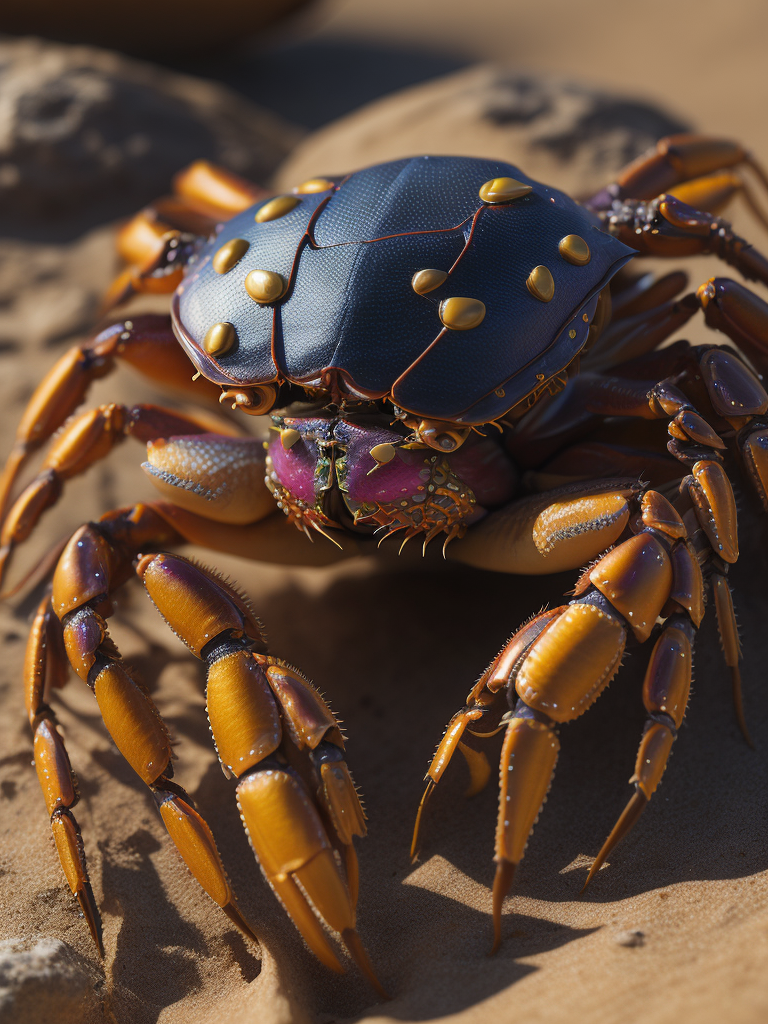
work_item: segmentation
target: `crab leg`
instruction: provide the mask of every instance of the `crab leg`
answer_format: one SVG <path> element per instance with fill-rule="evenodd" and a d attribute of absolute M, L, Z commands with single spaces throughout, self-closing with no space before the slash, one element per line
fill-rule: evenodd
<path fill-rule="evenodd" d="M 62 687 L 68 678 L 61 626 L 52 609 L 50 598 L 47 594 L 38 608 L 30 630 L 24 667 L 25 704 L 33 736 L 34 763 L 51 820 L 51 827 L 64 874 L 80 907 L 99 952 L 103 955 L 101 925 L 88 874 L 80 829 L 72 810 L 79 798 L 77 783 L 64 742 L 58 730 L 55 714 L 47 703 L 47 692 L 52 686 Z"/>
<path fill-rule="evenodd" d="M 610 233 L 643 255 L 678 258 L 703 254 L 713 254 L 733 266 L 747 279 L 768 283 L 768 259 L 748 242 L 734 233 L 728 222 L 688 205 L 666 192 L 652 201 L 627 200 L 619 203 L 602 215 Z"/>
<path fill-rule="evenodd" d="M 260 627 L 244 600 L 227 584 L 178 555 L 140 556 L 137 571 L 152 599 L 173 629 L 208 666 L 208 709 L 213 735 L 225 773 L 238 778 L 238 797 L 244 821 L 265 874 L 314 953 L 335 971 L 342 968 L 323 930 L 326 926 L 338 932 L 353 959 L 383 995 L 354 926 L 358 868 L 352 839 L 365 833 L 364 814 L 343 757 L 343 740 L 335 719 L 315 689 L 293 670 L 267 654 Z M 179 542 L 181 536 L 155 508 L 138 506 L 80 528 L 67 545 L 54 572 L 52 606 L 61 623 L 66 654 L 75 671 L 93 689 L 106 726 L 121 753 L 153 792 L 168 832 L 196 880 L 246 934 L 253 935 L 240 914 L 208 826 L 185 791 L 173 780 L 171 749 L 166 728 L 150 697 L 133 681 L 107 632 L 106 620 L 111 612 L 110 592 L 131 576 L 131 559 L 142 547 Z M 81 900 L 87 881 L 83 857 L 74 839 L 62 854 L 63 865 Z M 30 671 L 29 693 L 41 691 L 40 652 L 48 611 L 42 608 L 28 659 L 37 674 Z M 49 745 L 59 762 L 68 766 L 62 746 L 52 737 L 50 715 L 42 728 Z M 64 768 L 59 769 L 63 806 L 53 808 L 58 818 L 71 806 Z M 53 826 L 74 835 L 75 823 Z"/>
<path fill-rule="evenodd" d="M 655 309 L 678 296 L 688 284 L 688 275 L 682 271 L 673 271 L 658 279 L 650 272 L 642 275 L 626 287 L 616 292 L 611 291 L 611 322 Z"/>
<path fill-rule="evenodd" d="M 635 792 L 592 864 L 582 890 L 586 889 L 614 847 L 632 828 L 654 793 L 661 779 L 673 744 L 683 720 L 689 696 L 692 674 L 692 652 L 695 629 L 688 618 L 680 614 L 669 619 L 653 650 L 643 685 L 643 701 L 648 717 L 638 752 L 633 776 L 629 780 L 635 787 Z"/>
<path fill-rule="evenodd" d="M 457 750 L 461 751 L 469 767 L 471 780 L 466 796 L 474 795 L 482 790 L 490 777 L 490 770 L 485 753 L 476 751 L 466 743 L 466 732 L 481 739 L 494 736 L 500 727 L 499 723 L 505 704 L 504 689 L 534 642 L 545 627 L 564 610 L 565 605 L 533 617 L 516 632 L 469 693 L 465 707 L 452 718 L 436 751 L 425 778 L 427 785 L 417 812 L 410 853 L 413 862 L 419 857 L 419 836 L 426 806 L 435 787 L 439 782 Z"/>
<path fill-rule="evenodd" d="M 86 525 L 73 535 L 58 563 L 53 580 L 52 607 L 62 624 L 66 653 L 74 670 L 92 688 L 105 724 L 121 754 L 155 795 L 168 830 L 194 877 L 247 936 L 255 938 L 239 912 L 208 826 L 196 810 L 189 795 L 172 781 L 171 748 L 167 729 L 149 695 L 131 678 L 106 630 L 106 617 L 111 613 L 110 592 L 130 575 L 129 551 L 148 542 L 167 542 L 179 539 L 163 520 L 146 507 L 138 507 L 129 515 L 116 518 L 97 527 Z M 234 621 L 238 612 L 235 605 L 231 614 Z"/>
<path fill-rule="evenodd" d="M 221 167 L 199 159 L 177 174 L 173 181 L 173 190 L 176 196 L 192 208 L 212 217 L 218 221 L 226 220 L 247 209 L 268 194 L 267 190 Z"/>
<path fill-rule="evenodd" d="M 594 702 L 618 670 L 629 630 L 641 644 L 649 638 L 660 615 L 667 619 L 652 655 L 642 696 L 650 721 L 641 743 L 634 780 L 638 790 L 597 858 L 590 879 L 618 840 L 630 829 L 658 784 L 686 706 L 690 684 L 692 643 L 704 613 L 704 586 L 699 560 L 712 564 L 723 579 L 715 584 L 728 665 L 738 664 L 738 642 L 724 571 L 739 556 L 732 491 L 718 461 L 719 437 L 697 413 L 694 417 L 684 395 L 681 403 L 667 382 L 651 393 L 651 404 L 689 432 L 675 454 L 684 461 L 693 460 L 693 473 L 683 481 L 677 508 L 656 491 L 646 491 L 632 519 L 634 533 L 584 571 L 574 590 L 573 603 L 540 615 L 515 635 L 471 693 L 467 706 L 451 723 L 429 772 L 429 794 L 466 730 L 498 706 L 493 702 L 501 690 L 516 691 L 518 702 L 513 713 L 503 716 L 507 729 L 501 759 L 500 805 L 496 836 L 496 874 L 493 897 L 494 950 L 500 942 L 502 906 L 550 783 L 559 749 L 557 726 L 577 718 Z M 542 510 L 532 526 L 526 513 L 521 517 L 543 556 L 577 560 L 609 521 L 622 533 L 636 498 L 616 492 L 563 501 Z M 498 569 L 505 535 L 493 522 L 467 560 L 476 565 L 482 547 Z M 735 390 L 738 377 L 729 378 Z"/>
<path fill-rule="evenodd" d="M 736 281 L 727 278 L 715 277 L 700 286 L 697 292 L 697 298 L 704 313 L 705 321 L 709 327 L 723 332 L 741 348 L 760 371 L 768 371 L 768 304 L 753 292 Z"/>
<path fill-rule="evenodd" d="M 635 313 L 626 313 L 620 318 L 612 321 L 585 355 L 583 363 L 584 369 L 590 372 L 600 372 L 651 352 L 682 327 L 699 310 L 699 303 L 694 295 L 688 295 L 680 299 L 673 299 L 646 310 L 642 309 Z"/>
<path fill-rule="evenodd" d="M 728 140 L 692 134 L 680 134 L 663 138 L 657 142 L 656 147 L 627 166 L 613 183 L 587 203 L 592 209 L 603 210 L 615 199 L 622 200 L 628 198 L 649 200 L 663 192 L 677 191 L 680 186 L 691 185 L 698 179 L 742 165 L 748 166 L 768 190 L 768 177 L 751 155 L 738 144 Z M 702 189 L 694 185 L 698 192 Z"/>
<path fill-rule="evenodd" d="M 129 516 L 113 520 L 99 531 L 87 525 L 75 534 L 60 558 L 54 577 L 52 597 L 40 606 L 28 645 L 25 671 L 28 712 L 35 732 L 35 754 L 39 777 L 52 817 L 52 827 L 65 875 L 84 912 L 96 944 L 101 949 L 100 923 L 87 876 L 84 851 L 78 827 L 70 809 L 77 800 L 74 778 L 52 714 L 44 699 L 45 677 L 61 680 L 64 662 L 57 649 L 62 643 L 73 669 L 94 691 L 104 722 L 122 755 L 157 796 L 177 799 L 180 818 L 168 828 L 175 840 L 183 833 L 192 844 L 183 854 L 195 877 L 246 935 L 254 937 L 237 909 L 209 829 L 182 788 L 171 783 L 171 749 L 166 729 L 150 697 L 131 679 L 107 633 L 104 616 L 110 612 L 109 591 L 129 575 L 125 551 L 131 542 L 146 543 L 150 540 L 173 541 L 178 536 L 150 509 L 138 507 Z"/>
<path fill-rule="evenodd" d="M 6 506 L 15 482 L 27 458 L 53 435 L 83 401 L 92 383 L 114 371 L 117 361 L 124 361 L 164 388 L 181 389 L 196 400 L 217 399 L 221 390 L 203 379 L 196 385 L 191 381 L 190 364 L 172 333 L 170 317 L 146 314 L 112 325 L 85 344 L 74 346 L 57 361 L 38 386 L 28 404 L 17 430 L 14 445 L 0 480 L 0 515 Z"/>
<path fill-rule="evenodd" d="M 241 471 L 250 463 L 255 464 L 259 484 L 263 475 L 263 454 L 258 441 L 207 434 L 209 425 L 193 418 L 155 406 L 141 405 L 130 407 L 110 403 L 77 415 L 69 420 L 58 434 L 46 457 L 38 474 L 23 491 L 8 512 L 0 529 L 0 584 L 4 578 L 15 547 L 28 538 L 44 512 L 59 500 L 65 482 L 83 473 L 98 461 L 108 456 L 115 445 L 130 435 L 143 442 L 155 441 L 159 448 L 164 435 L 203 435 L 193 438 L 175 438 L 177 447 L 186 440 L 188 449 L 195 441 L 201 455 L 211 455 L 211 449 L 216 449 L 220 461 L 236 462 Z M 198 491 L 204 493 L 207 480 L 200 480 Z M 244 483 L 256 483 L 252 479 L 238 482 L 245 492 Z M 183 485 L 182 480 L 167 475 L 179 485 Z M 256 501 L 253 513 L 258 516 L 259 505 Z M 221 457 L 224 451 L 229 456 L 228 460 Z M 189 492 L 192 498 L 199 496 Z"/>
<path fill-rule="evenodd" d="M 118 233 L 117 250 L 129 265 L 112 283 L 106 294 L 103 306 L 105 312 L 123 303 L 136 294 L 144 293 L 167 294 L 173 292 L 182 279 L 185 265 L 203 240 L 214 232 L 217 225 L 252 205 L 269 193 L 224 169 L 203 161 L 197 161 L 177 175 L 173 183 L 175 195 L 155 201 L 128 222 Z"/>
<path fill-rule="evenodd" d="M 243 601 L 228 587 L 205 570 L 176 555 L 162 554 L 141 557 L 136 570 L 156 606 L 173 630 L 208 667 L 208 712 L 214 739 L 225 772 L 238 778 L 237 793 L 241 816 L 264 874 L 312 951 L 325 965 L 338 972 L 342 969 L 326 937 L 322 924 L 339 934 L 352 957 L 380 994 L 384 995 L 355 930 L 354 897 L 333 852 L 344 851 L 344 861 L 351 867 L 351 888 L 357 892 L 357 870 L 352 837 L 365 835 L 365 818 L 343 756 L 344 741 L 334 717 L 316 690 L 293 669 L 265 654 L 259 628 Z"/>

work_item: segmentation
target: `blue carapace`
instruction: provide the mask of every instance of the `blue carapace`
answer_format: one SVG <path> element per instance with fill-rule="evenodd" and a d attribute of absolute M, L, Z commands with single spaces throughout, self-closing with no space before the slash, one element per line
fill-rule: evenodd
<path fill-rule="evenodd" d="M 600 289 L 635 252 L 603 231 L 596 216 L 559 191 L 532 180 L 516 167 L 491 160 L 425 156 L 373 166 L 335 182 L 319 179 L 308 184 L 318 190 L 269 200 L 234 217 L 200 252 L 176 298 L 173 327 L 192 360 L 205 376 L 221 384 L 250 385 L 284 380 L 308 387 L 326 387 L 334 377 L 342 391 L 368 398 L 390 397 L 398 407 L 420 416 L 480 424 L 500 416 L 568 365 L 584 344 Z M 228 347 L 205 341 L 215 325 L 229 325 Z M 575 255 L 563 243 L 574 236 L 583 244 Z M 216 254 L 224 248 L 230 259 L 216 269 Z M 481 188 L 501 181 L 495 193 Z M 545 285 L 536 289 L 537 272 Z"/>

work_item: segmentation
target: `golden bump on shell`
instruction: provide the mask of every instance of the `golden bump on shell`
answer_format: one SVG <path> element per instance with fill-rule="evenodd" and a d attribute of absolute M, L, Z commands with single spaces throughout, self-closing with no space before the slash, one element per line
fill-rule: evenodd
<path fill-rule="evenodd" d="M 282 276 L 275 272 L 259 269 L 250 272 L 246 277 L 244 283 L 245 288 L 250 297 L 260 304 L 266 304 L 274 302 L 282 296 L 286 289 L 286 283 Z"/>
<path fill-rule="evenodd" d="M 587 242 L 580 236 L 574 234 L 570 234 L 561 239 L 558 245 L 558 249 L 561 256 L 568 262 L 577 266 L 583 266 L 589 263 L 591 258 L 591 253 Z"/>
<path fill-rule="evenodd" d="M 394 445 L 387 443 L 380 443 L 371 448 L 369 453 L 374 460 L 380 464 L 385 464 L 390 462 L 395 457 L 396 451 Z"/>
<path fill-rule="evenodd" d="M 296 195 L 281 195 L 273 198 L 263 205 L 256 213 L 254 219 L 258 223 L 265 223 L 282 217 L 295 208 L 301 201 Z"/>
<path fill-rule="evenodd" d="M 468 330 L 476 327 L 484 320 L 486 313 L 485 304 L 480 300 L 464 297 L 451 297 L 440 302 L 439 311 L 440 320 L 446 328 L 453 330 Z"/>
<path fill-rule="evenodd" d="M 485 182 L 479 190 L 479 196 L 483 202 L 490 204 L 506 203 L 532 192 L 532 186 L 528 185 L 509 177 L 500 177 Z"/>
<path fill-rule="evenodd" d="M 225 274 L 236 265 L 249 249 L 250 244 L 247 240 L 240 238 L 233 238 L 221 246 L 213 256 L 211 264 L 214 271 L 219 274 Z"/>
<path fill-rule="evenodd" d="M 444 283 L 448 276 L 447 272 L 436 269 L 425 269 L 415 273 L 411 281 L 412 288 L 417 294 L 422 295 L 429 293 L 439 287 Z"/>
<path fill-rule="evenodd" d="M 280 438 L 281 444 L 284 450 L 290 450 L 301 438 L 300 432 L 294 428 L 285 428 L 280 431 Z"/>
<path fill-rule="evenodd" d="M 219 322 L 210 327 L 205 336 L 203 342 L 203 348 L 210 356 L 219 356 L 224 354 L 230 350 L 234 345 L 237 339 L 237 334 L 233 324 L 226 322 Z"/>
<path fill-rule="evenodd" d="M 554 296 L 555 290 L 555 284 L 551 273 L 547 267 L 540 265 L 533 269 L 527 279 L 526 284 L 529 291 L 535 298 L 543 302 L 550 302 Z"/>
<path fill-rule="evenodd" d="M 313 194 L 327 191 L 334 187 L 334 182 L 324 178 L 313 178 L 304 182 L 300 185 L 296 187 L 294 191 L 299 194 Z"/>
<path fill-rule="evenodd" d="M 569 336 L 572 340 L 576 338 L 577 334 L 576 330 L 572 329 L 570 330 L 569 331 Z"/>

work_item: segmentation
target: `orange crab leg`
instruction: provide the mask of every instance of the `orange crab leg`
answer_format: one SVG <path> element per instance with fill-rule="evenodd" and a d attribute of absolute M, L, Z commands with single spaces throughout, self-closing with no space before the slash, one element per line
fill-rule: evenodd
<path fill-rule="evenodd" d="M 66 662 L 61 657 L 63 644 L 60 625 L 52 611 L 50 598 L 47 594 L 37 609 L 28 640 L 24 669 L 25 704 L 33 736 L 34 763 L 51 821 L 51 827 L 64 874 L 79 905 L 99 952 L 103 955 L 101 924 L 89 879 L 79 826 L 71 810 L 79 800 L 77 783 L 64 742 L 58 730 L 54 713 L 46 702 L 47 690 L 52 686 L 61 686 L 66 680 Z"/>
<path fill-rule="evenodd" d="M 75 533 L 65 549 L 54 572 L 51 605 L 62 626 L 65 649 L 73 669 L 93 690 L 102 718 L 119 751 L 157 798 L 171 838 L 177 843 L 194 877 L 248 937 L 255 937 L 239 912 L 208 827 L 183 789 L 172 780 L 171 749 L 167 729 L 149 695 L 131 677 L 106 629 L 106 617 L 111 613 L 110 592 L 130 576 L 130 551 L 149 542 L 169 543 L 179 538 L 149 507 L 138 507 L 125 515 L 101 522 L 98 529 L 88 524 Z M 243 630 L 246 624 L 238 599 L 231 600 L 227 608 L 229 628 Z M 62 836 L 70 835 L 69 825 L 63 825 Z M 70 843 L 59 850 L 75 849 Z"/>
<path fill-rule="evenodd" d="M 715 558 L 703 524 L 706 519 L 718 551 L 734 544 L 729 495 L 722 489 L 716 450 L 721 441 L 701 418 L 680 417 L 691 409 L 684 395 L 666 383 L 652 393 L 652 402 L 699 437 L 687 442 L 700 453 L 710 444 L 711 459 L 699 458 L 678 502 L 683 514 L 660 493 L 646 490 L 641 501 L 629 493 L 634 515 L 617 514 L 620 528 L 631 521 L 633 533 L 584 571 L 575 588 L 572 604 L 540 615 L 510 643 L 472 691 L 467 707 L 453 720 L 432 764 L 438 777 L 466 729 L 472 728 L 471 710 L 479 720 L 503 691 L 515 690 L 519 701 L 514 712 L 503 717 L 508 726 L 501 758 L 500 805 L 496 836 L 496 875 L 493 894 L 494 950 L 500 942 L 502 906 L 550 783 L 559 746 L 556 730 L 589 708 L 618 671 L 629 630 L 641 644 L 649 638 L 661 614 L 666 618 L 665 628 L 653 651 L 642 696 L 650 721 L 642 741 L 633 780 L 638 789 L 601 852 L 589 877 L 596 872 L 614 845 L 629 830 L 657 786 L 686 707 L 690 687 L 692 639 L 704 613 L 703 575 L 687 533 L 690 524 L 704 561 Z M 571 538 L 598 513 L 589 502 L 577 497 L 543 509 L 532 531 L 539 547 L 571 543 Z M 737 639 L 725 592 L 720 586 L 725 654 L 730 665 L 738 660 Z M 693 486 L 700 488 L 699 498 L 708 503 L 705 517 L 689 501 Z M 597 495 L 610 506 L 621 494 Z M 485 539 L 501 538 L 497 527 Z M 598 519 L 610 518 L 604 507 Z M 489 543 L 487 552 L 499 555 Z"/>
<path fill-rule="evenodd" d="M 692 675 L 692 651 L 695 628 L 686 617 L 679 615 L 669 619 L 653 650 L 646 673 L 643 689 L 643 702 L 649 716 L 637 756 L 634 774 L 629 781 L 636 786 L 635 793 L 606 840 L 591 867 L 582 890 L 586 889 L 614 847 L 633 827 L 658 786 L 687 707 Z"/>
<path fill-rule="evenodd" d="M 176 195 L 195 210 L 219 220 L 226 220 L 247 209 L 260 199 L 268 195 L 268 191 L 226 170 L 207 161 L 199 160 L 177 174 L 173 181 L 173 188 Z"/>
<path fill-rule="evenodd" d="M 29 536 L 45 510 L 54 505 L 61 495 L 64 482 L 77 476 L 108 455 L 115 445 L 130 435 L 145 442 L 167 435 L 182 434 L 206 435 L 208 442 L 197 440 L 199 448 L 236 449 L 235 457 L 241 469 L 246 461 L 243 449 L 252 450 L 263 477 L 263 453 L 257 441 L 221 437 L 216 445 L 211 442 L 207 423 L 157 406 L 140 405 L 129 408 L 122 405 L 110 404 L 89 410 L 70 419 L 58 434 L 43 463 L 40 472 L 21 494 L 9 511 L 0 528 L 0 585 L 6 574 L 14 549 Z M 243 492 L 247 493 L 247 483 L 255 483 L 246 476 L 239 481 Z M 259 514 L 259 502 L 255 501 L 255 515 Z M 181 486 L 183 481 L 167 474 Z M 176 442 L 177 446 L 185 439 L 179 438 Z M 265 488 L 261 485 L 261 491 L 268 496 Z M 198 489 L 203 490 L 204 480 Z M 198 497 L 190 492 L 190 498 Z"/>
<path fill-rule="evenodd" d="M 136 294 L 145 293 L 172 293 L 183 278 L 184 265 L 205 237 L 213 234 L 217 225 L 252 205 L 268 194 L 265 190 L 205 161 L 198 161 L 178 174 L 174 180 L 175 195 L 155 201 L 128 222 L 118 233 L 117 248 L 120 255 L 130 264 L 112 283 L 104 299 L 103 313 L 121 304 Z"/>
<path fill-rule="evenodd" d="M 551 722 L 534 718 L 524 705 L 509 721 L 500 760 L 500 808 L 497 826 L 495 848 L 496 872 L 493 889 L 493 916 L 494 938 L 491 954 L 496 953 L 501 942 L 501 918 L 504 899 L 512 884 L 517 866 L 522 859 L 527 842 L 549 788 L 556 764 L 560 747 L 559 740 Z"/>
<path fill-rule="evenodd" d="M 191 365 L 176 340 L 171 327 L 170 317 L 145 314 L 113 325 L 85 344 L 72 347 L 51 369 L 38 386 L 28 404 L 17 430 L 14 445 L 0 480 L 0 515 L 5 508 L 16 480 L 29 455 L 50 438 L 84 400 L 92 382 L 113 372 L 118 360 L 128 363 L 148 378 L 165 388 L 180 389 L 199 400 L 218 398 L 220 390 L 206 380 L 194 385 L 191 379 Z"/>
<path fill-rule="evenodd" d="M 657 142 L 655 149 L 641 156 L 622 171 L 615 184 L 607 189 L 608 194 L 619 199 L 630 198 L 649 200 L 663 192 L 670 191 L 687 182 L 744 164 L 749 167 L 768 190 L 768 179 L 760 166 L 748 152 L 736 143 L 728 140 L 692 134 L 680 134 L 663 138 Z"/>
<path fill-rule="evenodd" d="M 333 849 L 352 845 L 353 837 L 365 835 L 365 818 L 342 754 L 344 743 L 336 720 L 316 690 L 294 670 L 266 655 L 260 628 L 247 606 L 231 588 L 191 562 L 176 555 L 162 554 L 141 557 L 136 570 L 157 608 L 174 630 L 208 666 L 208 713 L 214 739 L 224 770 L 238 779 L 237 794 L 242 818 L 256 855 L 267 878 L 313 952 L 330 968 L 341 972 L 341 966 L 323 930 L 323 924 L 340 935 L 352 957 L 380 994 L 384 995 L 355 931 L 354 898 L 335 860 Z M 314 792 L 319 794 L 319 806 L 311 799 Z"/>
<path fill-rule="evenodd" d="M 424 813 L 431 794 L 449 765 L 456 750 L 461 750 L 470 771 L 470 786 L 466 795 L 471 796 L 482 790 L 490 777 L 490 771 L 485 754 L 477 752 L 462 742 L 466 731 L 480 738 L 493 736 L 497 732 L 502 703 L 498 698 L 509 683 L 525 655 L 541 632 L 562 611 L 563 607 L 540 613 L 527 622 L 515 633 L 469 693 L 466 706 L 452 718 L 438 747 L 426 775 L 427 785 L 418 808 L 412 839 L 410 854 L 412 862 L 419 857 L 419 837 Z M 482 756 L 482 763 L 476 760 Z"/>
<path fill-rule="evenodd" d="M 697 296 L 702 308 L 707 325 L 726 334 L 741 348 L 759 369 L 768 369 L 768 304 L 750 290 L 739 283 L 727 278 L 715 277 L 706 282 L 698 289 Z"/>
<path fill-rule="evenodd" d="M 718 214 L 723 210 L 734 195 L 741 194 L 753 215 L 762 225 L 768 227 L 768 217 L 756 200 L 751 190 L 741 176 L 729 171 L 721 171 L 682 183 L 669 190 L 669 194 L 690 206 L 709 213 Z"/>

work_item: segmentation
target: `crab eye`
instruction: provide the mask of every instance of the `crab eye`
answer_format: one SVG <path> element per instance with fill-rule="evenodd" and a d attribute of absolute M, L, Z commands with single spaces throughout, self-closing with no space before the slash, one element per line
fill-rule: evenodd
<path fill-rule="evenodd" d="M 470 432 L 470 428 L 457 428 L 449 423 L 425 419 L 420 422 L 416 430 L 419 440 L 429 447 L 442 452 L 451 452 L 457 449 L 464 443 Z"/>
<path fill-rule="evenodd" d="M 219 398 L 220 403 L 231 401 L 233 410 L 238 409 L 250 415 L 262 415 L 269 411 L 274 405 L 277 397 L 277 389 L 274 385 L 268 384 L 248 388 L 223 390 Z"/>

